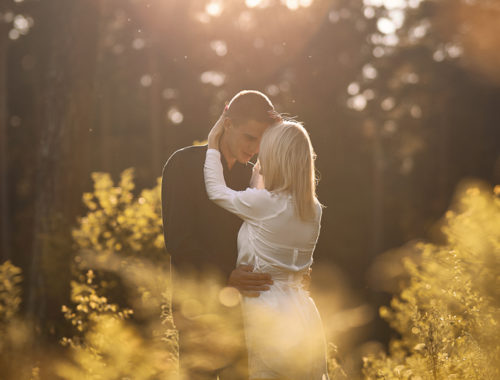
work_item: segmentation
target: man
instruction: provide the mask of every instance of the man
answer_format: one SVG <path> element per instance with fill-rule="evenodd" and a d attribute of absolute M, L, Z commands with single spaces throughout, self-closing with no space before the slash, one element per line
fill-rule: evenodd
<path fill-rule="evenodd" d="M 208 199 L 205 188 L 203 170 L 207 146 L 191 146 L 177 151 L 169 158 L 163 170 L 162 193 L 162 211 L 166 246 L 171 258 L 171 264 L 175 272 L 173 294 L 174 320 L 179 330 L 180 338 L 179 346 L 181 366 L 189 379 L 224 379 L 224 371 L 231 374 L 226 377 L 234 380 L 248 378 L 246 373 L 237 373 L 212 367 L 202 362 L 194 365 L 192 360 L 187 364 L 191 349 L 187 337 L 199 326 L 179 311 L 183 300 L 178 298 L 180 280 L 189 273 L 202 273 L 215 268 L 225 280 L 221 285 L 234 287 L 247 296 L 259 296 L 260 292 L 268 290 L 273 281 L 268 274 L 253 273 L 251 265 L 234 268 L 237 256 L 236 237 L 241 224 L 241 220 L 213 203 Z M 269 126 L 277 122 L 279 118 L 270 100 L 262 93 L 255 91 L 242 91 L 233 98 L 226 108 L 227 118 L 224 125 L 224 133 L 220 143 L 220 148 L 226 184 L 234 190 L 243 190 L 248 187 L 252 173 L 252 165 L 247 163 L 258 153 L 262 135 Z M 242 351 L 234 360 L 246 360 L 246 353 Z M 222 366 L 230 367 L 233 363 L 226 363 Z M 208 343 L 207 351 L 212 349 Z"/>

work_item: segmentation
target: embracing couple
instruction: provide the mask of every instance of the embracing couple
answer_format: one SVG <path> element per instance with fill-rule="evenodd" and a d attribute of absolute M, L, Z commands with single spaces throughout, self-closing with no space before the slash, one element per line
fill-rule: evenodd
<path fill-rule="evenodd" d="M 179 355 L 181 370 L 186 379 L 254 379 L 321 380 L 328 379 L 326 364 L 325 339 L 319 314 L 305 287 L 313 260 L 313 253 L 319 235 L 322 207 L 316 197 L 315 156 L 307 131 L 296 121 L 282 119 L 266 96 L 258 91 L 242 91 L 231 100 L 208 135 L 208 146 L 194 146 L 181 149 L 171 156 L 164 168 L 162 187 L 162 209 L 166 245 L 174 272 L 173 293 L 174 322 L 179 330 Z M 237 288 L 241 295 L 240 317 L 243 327 L 241 348 L 233 348 L 229 359 L 211 367 L 205 363 L 218 362 L 217 358 L 197 362 L 190 359 L 192 347 L 189 342 L 196 325 L 196 318 L 181 312 L 183 300 L 175 296 L 182 291 L 182 277 L 189 273 L 205 271 L 214 267 L 222 274 L 223 282 L 219 286 Z M 204 331 L 195 341 L 201 342 L 210 332 Z M 250 161 L 258 152 L 257 164 Z"/>

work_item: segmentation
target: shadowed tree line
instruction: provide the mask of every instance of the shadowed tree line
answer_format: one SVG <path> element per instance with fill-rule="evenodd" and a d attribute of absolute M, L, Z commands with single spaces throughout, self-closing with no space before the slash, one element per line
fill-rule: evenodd
<path fill-rule="evenodd" d="M 44 330 L 59 337 L 64 334 L 60 308 L 69 298 L 70 263 L 74 255 L 70 229 L 85 211 L 81 196 L 91 188 L 91 172 L 109 172 L 115 177 L 127 167 L 136 168 L 137 188 L 152 187 L 170 153 L 205 136 L 227 100 L 242 88 L 260 89 L 267 93 L 280 111 L 295 115 L 306 124 L 318 155 L 320 177 L 319 196 L 326 208 L 316 263 L 333 263 L 342 269 L 354 289 L 375 305 L 387 300 L 386 293 L 375 292 L 365 275 L 376 255 L 419 236 L 441 238 L 432 226 L 447 208 L 457 183 L 465 177 L 477 177 L 493 184 L 500 182 L 500 99 L 499 58 L 494 36 L 498 36 L 499 1 L 470 2 L 464 1 L 313 1 L 310 6 L 294 10 L 277 1 L 252 9 L 242 2 L 225 2 L 194 0 L 145 1 L 39 1 L 3 2 L 0 9 L 0 115 L 1 259 L 11 259 L 25 273 L 23 310 L 37 320 Z"/>

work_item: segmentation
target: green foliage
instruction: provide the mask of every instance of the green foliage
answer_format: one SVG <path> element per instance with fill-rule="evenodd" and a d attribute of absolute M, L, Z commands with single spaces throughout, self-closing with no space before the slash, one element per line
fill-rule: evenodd
<path fill-rule="evenodd" d="M 448 240 L 445 245 L 420 244 L 421 256 L 419 262 L 406 261 L 406 267 L 411 277 L 409 285 L 391 303 L 391 307 L 382 307 L 380 313 L 400 335 L 400 339 L 391 341 L 389 356 L 365 358 L 364 373 L 368 379 L 500 379 L 500 368 L 498 361 L 500 354 L 500 295 L 498 287 L 500 276 L 500 200 L 489 190 L 470 186 L 459 199 L 456 210 L 447 212 L 442 230 Z M 494 190 L 497 196 L 500 192 L 498 185 Z"/>

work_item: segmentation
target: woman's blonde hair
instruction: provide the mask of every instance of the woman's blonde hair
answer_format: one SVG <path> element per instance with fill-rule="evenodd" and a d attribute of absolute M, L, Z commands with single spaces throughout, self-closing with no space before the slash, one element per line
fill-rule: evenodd
<path fill-rule="evenodd" d="M 308 133 L 299 122 L 287 120 L 267 129 L 262 138 L 260 148 L 259 159 L 266 190 L 274 192 L 285 192 L 291 194 L 295 202 L 295 209 L 297 214 L 301 219 L 306 221 L 314 218 L 316 214 L 316 197 L 315 154 Z"/>

